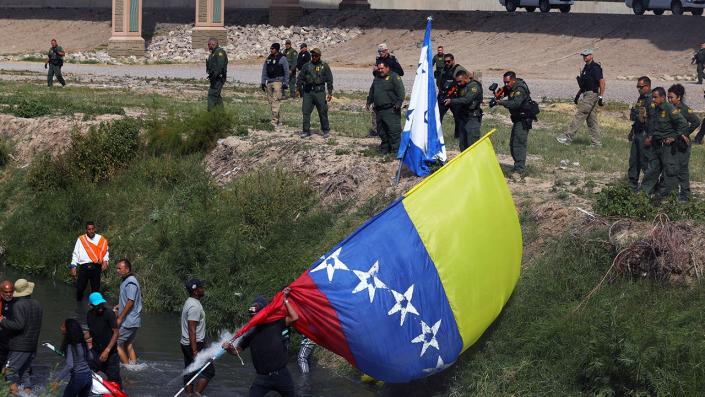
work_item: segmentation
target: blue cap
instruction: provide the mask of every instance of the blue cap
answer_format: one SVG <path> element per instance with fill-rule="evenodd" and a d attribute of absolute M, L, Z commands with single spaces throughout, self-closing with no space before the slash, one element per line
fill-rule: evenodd
<path fill-rule="evenodd" d="M 90 304 L 93 306 L 97 306 L 103 303 L 106 303 L 106 301 L 103 297 L 100 292 L 94 292 L 90 294 L 88 299 Z"/>

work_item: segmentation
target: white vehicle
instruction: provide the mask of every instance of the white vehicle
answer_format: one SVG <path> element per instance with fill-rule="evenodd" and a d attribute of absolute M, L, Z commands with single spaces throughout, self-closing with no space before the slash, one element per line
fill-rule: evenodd
<path fill-rule="evenodd" d="M 698 16 L 702 15 L 705 8 L 705 0 L 624 0 L 627 7 L 632 8 L 635 15 L 642 15 L 647 11 L 653 11 L 654 14 L 661 15 L 667 10 L 671 11 L 673 15 L 681 15 L 686 11 Z"/>
<path fill-rule="evenodd" d="M 527 12 L 534 12 L 537 8 L 543 13 L 551 12 L 551 9 L 557 9 L 564 13 L 568 13 L 574 3 L 574 0 L 500 0 L 500 4 L 504 6 L 508 12 L 513 12 L 518 8 L 525 8 Z"/>

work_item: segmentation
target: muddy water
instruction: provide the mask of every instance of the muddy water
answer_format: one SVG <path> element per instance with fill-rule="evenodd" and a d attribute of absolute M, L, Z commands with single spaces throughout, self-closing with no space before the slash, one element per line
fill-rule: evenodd
<path fill-rule="evenodd" d="M 172 396 L 182 387 L 181 374 L 184 366 L 179 344 L 180 333 L 179 316 L 174 313 L 167 314 L 143 313 L 142 324 L 137 336 L 136 345 L 140 363 L 134 366 L 122 366 L 121 371 L 125 389 L 130 397 Z M 66 318 L 71 317 L 80 319 L 85 322 L 86 303 L 78 306 L 73 298 L 75 289 L 62 283 L 57 283 L 47 279 L 29 278 L 36 283 L 33 297 L 40 301 L 44 310 L 43 323 L 40 342 L 50 342 L 56 345 L 61 344 L 60 323 Z M 310 375 L 305 378 L 300 375 L 298 368 L 292 358 L 289 367 L 301 396 L 356 396 L 365 397 L 378 395 L 380 391 L 351 379 L 336 376 L 326 369 L 314 366 Z M 208 397 L 230 396 L 247 396 L 249 387 L 255 375 L 247 350 L 242 356 L 245 366 L 235 357 L 227 355 L 216 362 L 216 376 L 205 391 Z M 63 360 L 47 349 L 40 346 L 33 368 L 33 380 L 41 391 L 52 373 L 60 369 L 63 364 Z M 16 279 L 15 272 L 1 271 L 2 278 Z"/>

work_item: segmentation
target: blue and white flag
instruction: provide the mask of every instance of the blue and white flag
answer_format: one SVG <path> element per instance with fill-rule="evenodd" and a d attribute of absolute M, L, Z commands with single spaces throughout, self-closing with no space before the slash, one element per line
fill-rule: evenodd
<path fill-rule="evenodd" d="M 425 176 L 430 173 L 429 164 L 447 161 L 439 110 L 437 105 L 436 88 L 432 51 L 431 34 L 432 17 L 429 17 L 415 78 L 403 133 L 397 159 L 402 159 L 404 164 L 418 176 Z"/>

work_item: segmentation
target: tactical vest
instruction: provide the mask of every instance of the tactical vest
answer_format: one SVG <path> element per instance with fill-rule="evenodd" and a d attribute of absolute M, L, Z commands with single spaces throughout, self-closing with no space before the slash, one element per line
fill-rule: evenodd
<path fill-rule="evenodd" d="M 580 76 L 581 82 L 580 87 L 585 92 L 599 92 L 599 81 L 595 79 L 592 72 L 593 68 L 599 67 L 599 64 L 596 64 L 594 61 L 589 64 L 586 64 L 582 70 Z"/>
<path fill-rule="evenodd" d="M 285 73 L 284 68 L 280 61 L 283 56 L 280 52 L 275 57 L 269 56 L 266 61 L 266 68 L 267 76 L 270 78 L 284 77 Z"/>

